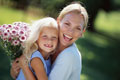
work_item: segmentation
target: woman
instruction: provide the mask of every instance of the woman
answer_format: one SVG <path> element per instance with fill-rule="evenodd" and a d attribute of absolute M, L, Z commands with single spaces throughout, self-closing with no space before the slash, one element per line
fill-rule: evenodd
<path fill-rule="evenodd" d="M 49 76 L 48 77 L 49 80 L 80 80 L 81 68 L 81 55 L 77 48 L 75 44 L 75 41 L 79 39 L 83 34 L 87 26 L 88 19 L 88 15 L 84 7 L 83 7 L 78 3 L 75 3 L 71 4 L 67 6 L 61 11 L 59 16 L 58 16 L 57 20 L 59 27 L 59 42 L 58 47 L 55 54 L 52 57 L 52 68 Z M 17 74 L 14 74 L 12 73 L 19 72 L 19 66 L 17 66 L 17 63 L 16 65 L 14 61 L 11 71 L 12 75 L 14 78 Z"/>

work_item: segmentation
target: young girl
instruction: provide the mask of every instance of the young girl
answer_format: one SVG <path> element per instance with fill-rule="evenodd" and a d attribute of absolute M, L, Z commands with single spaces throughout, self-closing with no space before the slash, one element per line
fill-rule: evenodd
<path fill-rule="evenodd" d="M 50 60 L 49 56 L 54 53 L 58 42 L 58 26 L 56 21 L 52 18 L 48 17 L 49 18 L 44 18 L 37 21 L 33 23 L 32 28 L 31 26 L 31 31 L 32 31 L 30 35 L 30 36 L 26 42 L 25 47 L 26 45 L 24 52 L 24 56 L 26 56 L 28 60 L 29 65 L 29 69 L 27 66 L 25 61 L 23 57 L 21 58 L 20 59 L 20 63 L 19 61 L 21 69 L 19 74 L 16 80 L 25 80 L 25 77 L 28 80 L 34 80 L 36 78 L 38 80 L 45 80 L 49 79 L 46 77 L 48 76 L 50 72 L 50 68 L 51 64 L 50 65 Z M 34 75 L 34 77 L 30 76 L 33 75 Z"/>

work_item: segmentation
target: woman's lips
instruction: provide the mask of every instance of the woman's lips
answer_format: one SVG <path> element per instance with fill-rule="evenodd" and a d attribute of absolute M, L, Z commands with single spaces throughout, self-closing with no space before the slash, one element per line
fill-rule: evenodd
<path fill-rule="evenodd" d="M 67 35 L 63 34 L 64 40 L 67 41 L 71 41 L 73 38 Z"/>

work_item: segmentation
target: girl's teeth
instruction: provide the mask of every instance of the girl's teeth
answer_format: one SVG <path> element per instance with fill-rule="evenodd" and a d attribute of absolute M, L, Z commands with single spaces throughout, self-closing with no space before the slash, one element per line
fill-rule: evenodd
<path fill-rule="evenodd" d="M 45 46 L 51 48 L 53 46 L 46 44 L 45 45 Z"/>

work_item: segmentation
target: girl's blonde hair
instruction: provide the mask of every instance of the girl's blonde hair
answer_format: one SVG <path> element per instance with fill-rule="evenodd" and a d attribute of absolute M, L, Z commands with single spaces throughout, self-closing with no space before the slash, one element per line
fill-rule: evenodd
<path fill-rule="evenodd" d="M 25 47 L 24 52 L 23 52 L 26 57 L 27 57 L 28 61 L 29 61 L 31 56 L 34 51 L 38 50 L 38 46 L 36 42 L 38 39 L 41 32 L 44 27 L 53 27 L 57 29 L 55 30 L 58 30 L 58 26 L 56 20 L 55 19 L 50 17 L 46 17 L 46 18 L 41 19 L 33 22 L 31 26 L 30 27 L 31 32 L 29 37 L 26 41 L 25 43 Z"/>
<path fill-rule="evenodd" d="M 84 25 L 83 29 L 86 29 L 88 22 L 88 14 L 85 8 L 79 3 L 75 2 L 76 3 L 73 3 L 63 8 L 63 9 L 60 13 L 58 17 L 58 19 L 62 20 L 65 15 L 71 12 L 77 11 L 78 12 L 83 15 L 85 24 Z"/>

